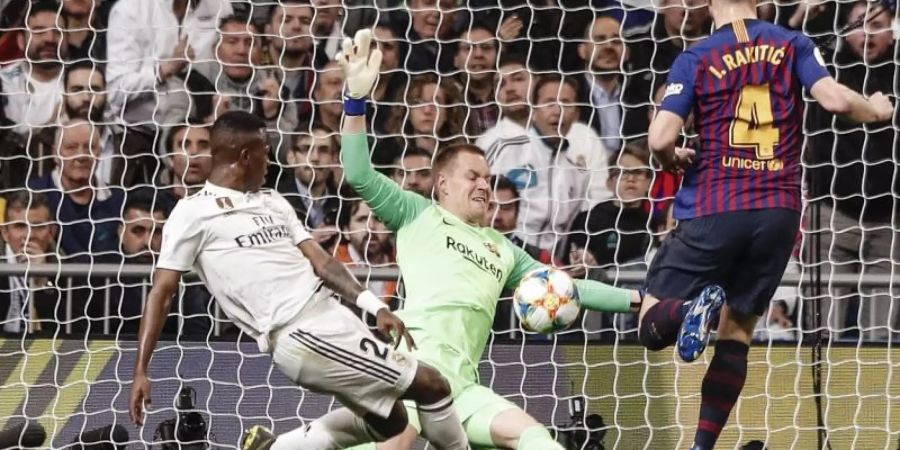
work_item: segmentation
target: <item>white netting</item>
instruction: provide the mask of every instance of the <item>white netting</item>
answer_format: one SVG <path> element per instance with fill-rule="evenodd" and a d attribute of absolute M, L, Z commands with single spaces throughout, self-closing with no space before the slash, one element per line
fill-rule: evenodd
<path fill-rule="evenodd" d="M 404 291 L 396 270 L 393 238 L 344 183 L 338 155 L 343 78 L 331 60 L 343 36 L 372 25 L 385 58 L 368 116 L 373 164 L 408 189 L 431 195 L 431 153 L 445 145 L 467 141 L 483 147 L 494 172 L 506 176 L 495 183 L 499 204 L 493 225 L 538 259 L 570 268 L 573 274 L 635 287 L 671 223 L 666 212 L 680 180 L 649 169 L 645 139 L 650 114 L 675 55 L 710 31 L 709 17 L 702 0 L 619 1 L 425 0 L 325 0 L 276 2 L 213 0 L 68 0 L 60 4 L 4 0 L 0 34 L 0 191 L 3 195 L 4 275 L 0 276 L 0 430 L 33 419 L 47 431 L 46 447 L 64 447 L 87 431 L 115 423 L 129 433 L 131 444 L 153 441 L 161 421 L 177 417 L 179 388 L 194 387 L 212 446 L 235 448 L 242 429 L 265 423 L 282 433 L 333 408 L 333 400 L 294 388 L 255 347 L 221 313 L 199 281 L 185 280 L 152 364 L 154 410 L 141 430 L 130 424 L 127 413 L 136 334 L 163 221 L 174 203 L 203 183 L 209 170 L 209 126 L 216 115 L 231 108 L 250 111 L 266 119 L 273 151 L 267 184 L 285 194 L 317 240 L 396 306 Z M 900 432 L 895 349 L 898 309 L 892 287 L 896 255 L 897 123 L 863 127 L 847 125 L 810 103 L 806 114 L 805 185 L 810 201 L 798 256 L 757 333 L 745 389 L 719 444 L 729 449 L 757 439 L 771 448 L 896 448 Z M 482 381 L 570 440 L 567 448 L 684 448 L 694 436 L 704 364 L 680 364 L 674 352 L 648 353 L 637 343 L 634 316 L 587 313 L 578 327 L 549 339 L 522 334 L 505 297 L 499 301 L 492 338 L 481 365 Z M 826 60 L 840 81 L 867 95 L 880 90 L 898 96 L 895 4 L 809 1 L 760 4 L 762 17 L 805 32 L 822 44 Z M 588 427 L 570 414 L 570 401 L 587 400 Z M 582 447 L 571 432 L 588 429 L 593 440 Z M 864 28 L 846 28 L 860 17 L 869 18 Z"/>

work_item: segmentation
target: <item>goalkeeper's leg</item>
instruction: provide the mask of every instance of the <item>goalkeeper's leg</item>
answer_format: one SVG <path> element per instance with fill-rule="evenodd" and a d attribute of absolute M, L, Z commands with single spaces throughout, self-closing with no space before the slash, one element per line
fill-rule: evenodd
<path fill-rule="evenodd" d="M 491 405 L 475 413 L 475 414 L 466 421 L 466 431 L 472 444 L 478 447 L 497 447 L 518 450 L 564 450 L 563 446 L 554 439 L 546 428 L 523 410 L 516 406 L 501 408 L 501 405 Z"/>

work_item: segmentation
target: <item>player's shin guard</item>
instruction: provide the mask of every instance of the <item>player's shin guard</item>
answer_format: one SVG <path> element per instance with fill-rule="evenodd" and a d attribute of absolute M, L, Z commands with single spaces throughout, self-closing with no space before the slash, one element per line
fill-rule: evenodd
<path fill-rule="evenodd" d="M 731 411 L 738 399 L 744 385 L 747 373 L 747 359 L 749 346 L 741 342 L 732 340 L 722 340 L 717 342 L 714 355 L 702 383 L 702 400 L 699 421 L 694 443 L 694 448 L 705 450 L 713 449 L 719 435 L 727 421 Z"/>
<path fill-rule="evenodd" d="M 518 441 L 517 450 L 564 450 L 564 447 L 555 440 L 552 437 L 548 431 L 544 426 L 533 426 L 523 431 Z"/>
<path fill-rule="evenodd" d="M 431 405 L 417 404 L 418 415 L 422 429 L 421 433 L 437 450 L 465 450 L 469 448 L 467 437 L 452 402 L 452 397 L 449 396 Z"/>
<path fill-rule="evenodd" d="M 682 323 L 688 310 L 690 303 L 679 299 L 665 299 L 650 308 L 642 319 L 639 334 L 639 338 L 643 346 L 652 351 L 659 351 L 675 343 Z"/>
<path fill-rule="evenodd" d="M 305 426 L 279 436 L 269 450 L 330 450 L 341 449 L 369 442 L 379 441 L 383 439 L 372 431 L 362 418 L 345 408 L 341 408 L 333 411 Z"/>

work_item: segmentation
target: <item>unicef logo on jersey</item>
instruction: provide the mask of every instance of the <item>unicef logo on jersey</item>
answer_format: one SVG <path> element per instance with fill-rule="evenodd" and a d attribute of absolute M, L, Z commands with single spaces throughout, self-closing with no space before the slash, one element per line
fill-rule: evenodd
<path fill-rule="evenodd" d="M 538 183 L 538 175 L 536 170 L 530 165 L 526 165 L 526 166 L 509 170 L 506 174 L 507 178 L 514 183 L 519 190 L 535 187 Z"/>

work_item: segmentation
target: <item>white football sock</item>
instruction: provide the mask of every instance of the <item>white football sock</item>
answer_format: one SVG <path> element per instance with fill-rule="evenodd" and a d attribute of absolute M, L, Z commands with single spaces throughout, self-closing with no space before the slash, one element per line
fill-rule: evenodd
<path fill-rule="evenodd" d="M 417 405 L 418 415 L 422 429 L 421 434 L 438 450 L 465 450 L 469 449 L 467 437 L 456 412 L 451 397 L 449 396 L 431 405 Z"/>
<path fill-rule="evenodd" d="M 341 408 L 331 412 L 307 425 L 291 431 L 277 437 L 270 450 L 336 450 L 382 439 L 366 425 L 365 421 L 346 408 Z"/>

